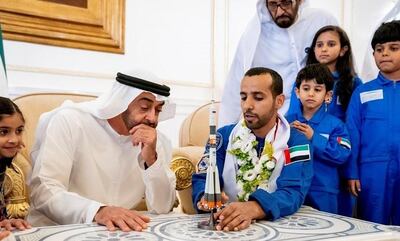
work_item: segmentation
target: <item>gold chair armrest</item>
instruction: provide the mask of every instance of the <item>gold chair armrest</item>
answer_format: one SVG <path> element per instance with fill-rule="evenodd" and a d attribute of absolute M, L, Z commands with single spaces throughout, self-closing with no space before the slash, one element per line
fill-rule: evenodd
<path fill-rule="evenodd" d="M 24 156 L 18 154 L 13 160 L 11 167 L 6 169 L 4 185 L 4 197 L 6 202 L 6 206 L 7 214 L 8 218 L 19 218 L 23 219 L 27 216 L 29 208 L 28 189 L 26 182 L 26 177 L 29 173 L 31 169 L 31 165 Z"/>
<path fill-rule="evenodd" d="M 182 211 L 187 214 L 195 214 L 196 212 L 193 206 L 192 201 L 192 176 L 196 171 L 196 167 L 197 163 L 200 159 L 204 151 L 204 147 L 200 146 L 188 146 L 174 149 L 173 154 L 173 158 L 170 165 L 171 168 L 175 174 L 177 179 L 176 188 L 180 202 L 181 208 Z"/>

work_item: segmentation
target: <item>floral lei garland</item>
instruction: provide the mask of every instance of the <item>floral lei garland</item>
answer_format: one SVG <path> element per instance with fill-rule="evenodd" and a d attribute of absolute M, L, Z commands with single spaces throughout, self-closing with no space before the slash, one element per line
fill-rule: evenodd
<path fill-rule="evenodd" d="M 273 148 L 271 142 L 266 142 L 264 146 L 262 154 L 260 158 L 258 157 L 256 149 L 258 142 L 255 136 L 243 121 L 242 126 L 236 134 L 233 139 L 232 149 L 228 150 L 228 152 L 236 157 L 239 167 L 236 179 L 239 191 L 238 196 L 238 201 L 248 201 L 249 195 L 255 191 L 259 186 L 265 184 L 270 177 L 275 167 L 276 161 L 273 155 Z"/>

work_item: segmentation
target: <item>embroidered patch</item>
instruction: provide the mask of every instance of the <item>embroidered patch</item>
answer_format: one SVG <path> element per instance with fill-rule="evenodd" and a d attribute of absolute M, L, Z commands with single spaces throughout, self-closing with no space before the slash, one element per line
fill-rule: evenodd
<path fill-rule="evenodd" d="M 345 138 L 339 137 L 337 137 L 337 140 L 340 145 L 348 149 L 351 149 L 351 144 L 349 140 Z"/>
<path fill-rule="evenodd" d="M 376 100 L 383 99 L 383 90 L 381 89 L 377 89 L 379 90 L 368 91 L 360 93 L 360 100 L 362 104 L 363 104 L 370 101 Z"/>
<path fill-rule="evenodd" d="M 285 150 L 285 165 L 288 165 L 295 162 L 301 161 L 305 161 L 310 160 L 311 157 L 310 152 L 310 148 L 308 144 L 304 144 L 306 145 L 297 145 Z"/>
<path fill-rule="evenodd" d="M 216 150 L 219 150 L 221 147 L 223 142 L 223 138 L 221 134 L 217 132 L 216 135 Z M 210 145 L 211 147 L 210 139 L 208 139 L 205 149 L 205 152 L 208 153 L 209 153 Z"/>
<path fill-rule="evenodd" d="M 205 154 L 199 161 L 197 164 L 197 173 L 206 173 L 208 168 L 209 162 L 209 155 L 207 154 Z"/>

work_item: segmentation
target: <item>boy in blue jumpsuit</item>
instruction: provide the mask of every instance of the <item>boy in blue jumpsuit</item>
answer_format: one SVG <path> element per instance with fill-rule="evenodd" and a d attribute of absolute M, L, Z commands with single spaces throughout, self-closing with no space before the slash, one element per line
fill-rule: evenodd
<path fill-rule="evenodd" d="M 314 151 L 313 161 L 314 169 L 314 177 L 309 192 L 306 197 L 304 204 L 311 206 L 319 210 L 334 213 L 338 213 L 338 205 L 337 198 L 339 191 L 339 167 L 347 161 L 350 154 L 351 146 L 349 140 L 349 135 L 343 122 L 327 112 L 326 106 L 330 101 L 332 96 L 333 80 L 332 76 L 327 67 L 322 64 L 310 64 L 300 71 L 296 79 L 296 93 L 301 103 L 301 110 L 287 117 L 287 120 L 310 140 Z"/>
<path fill-rule="evenodd" d="M 284 117 L 278 114 L 277 110 L 283 105 L 284 99 L 282 92 L 282 80 L 278 73 L 270 69 L 258 67 L 247 71 L 241 85 L 241 106 L 243 113 L 243 119 L 237 125 L 230 125 L 220 128 L 217 133 L 217 165 L 219 170 L 221 187 L 225 194 L 225 202 L 229 197 L 229 204 L 216 213 L 215 217 L 219 220 L 217 229 L 226 231 L 241 230 L 248 227 L 252 220 L 261 219 L 274 220 L 283 216 L 292 214 L 298 210 L 302 204 L 311 182 L 313 174 L 309 142 L 304 135 L 291 127 Z M 243 138 L 244 142 L 256 143 L 251 150 L 245 150 L 244 153 L 256 155 L 255 163 L 261 163 L 264 152 L 268 145 L 272 146 L 273 156 L 270 160 L 275 160 L 271 176 L 252 191 L 248 193 L 244 200 L 239 202 L 238 198 L 241 192 L 238 176 L 242 167 L 241 161 L 235 158 L 231 148 L 239 137 L 236 133 L 243 133 L 242 130 L 247 130 L 248 138 Z M 194 205 L 199 212 L 208 211 L 201 201 L 204 194 L 206 178 L 206 172 L 208 164 L 207 155 L 209 148 L 207 144 L 205 154 L 198 164 L 198 173 L 193 175 L 192 182 L 193 191 L 192 195 Z M 229 166 L 233 171 L 229 175 Z"/>
<path fill-rule="evenodd" d="M 363 219 L 384 224 L 400 225 L 400 116 L 400 20 L 384 23 L 376 30 L 371 43 L 376 64 L 380 71 L 377 78 L 358 87 L 353 94 L 347 112 L 347 124 L 353 147 L 347 172 L 350 189 L 354 195 L 359 197 L 358 215 Z"/>

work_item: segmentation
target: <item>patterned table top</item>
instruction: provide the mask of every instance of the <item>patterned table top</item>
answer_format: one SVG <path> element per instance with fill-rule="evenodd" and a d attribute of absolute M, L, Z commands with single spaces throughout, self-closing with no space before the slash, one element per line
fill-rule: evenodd
<path fill-rule="evenodd" d="M 82 224 L 42 227 L 34 228 L 21 232 L 15 232 L 13 237 L 8 240 L 27 241 L 58 241 L 63 240 L 74 241 L 79 240 L 94 241 L 107 240 L 111 241 L 140 240 L 172 240 L 176 241 L 181 240 L 187 241 L 192 240 L 269 240 L 342 240 L 400 240 L 400 226 L 386 226 L 346 217 L 317 211 L 303 206 L 296 214 L 279 219 L 273 222 L 267 221 L 260 221 L 253 224 L 245 230 L 236 232 L 209 231 L 196 228 L 198 222 L 207 219 L 208 215 L 192 215 L 178 214 L 174 213 L 165 215 L 150 215 L 151 221 L 146 231 L 142 232 L 127 232 L 117 231 L 111 232 L 107 231 L 105 227 L 94 224 Z"/>

